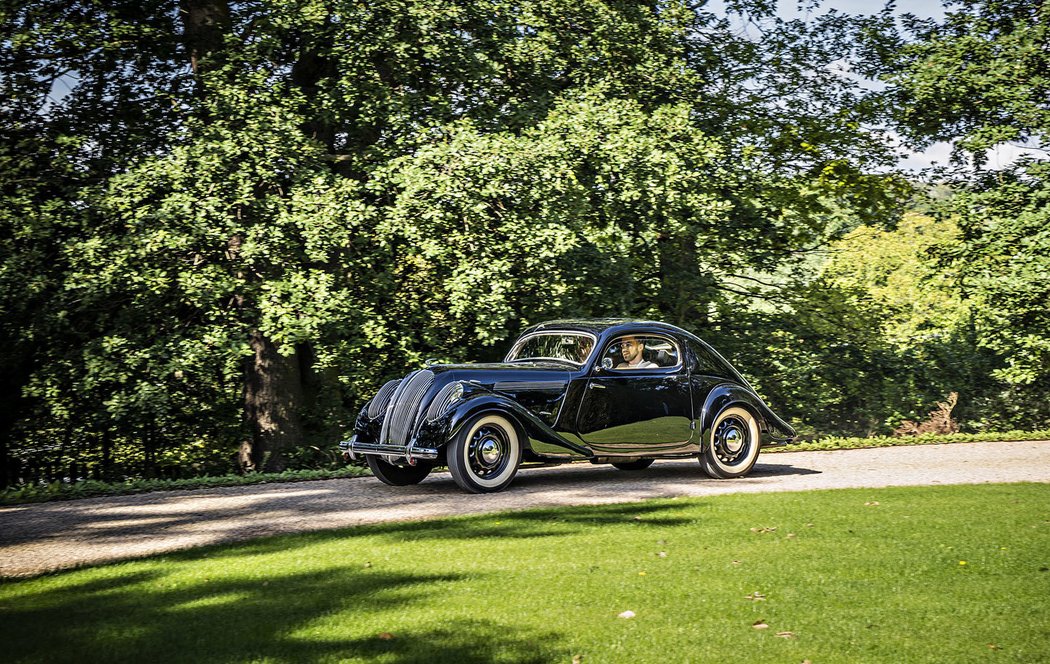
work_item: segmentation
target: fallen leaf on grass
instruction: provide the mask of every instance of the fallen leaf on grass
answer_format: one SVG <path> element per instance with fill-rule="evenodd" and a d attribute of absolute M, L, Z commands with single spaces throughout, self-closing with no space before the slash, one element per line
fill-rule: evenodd
<path fill-rule="evenodd" d="M 737 565 L 737 566 L 741 564 L 741 561 L 739 560 L 734 560 L 730 562 L 733 565 Z"/>
<path fill-rule="evenodd" d="M 387 641 L 392 640 L 396 637 L 391 633 L 387 632 L 383 632 L 378 635 L 379 640 L 385 640 Z"/>
<path fill-rule="evenodd" d="M 787 538 L 792 539 L 796 538 L 798 536 L 794 533 L 788 533 L 787 536 Z"/>
<path fill-rule="evenodd" d="M 641 571 L 637 574 L 640 576 L 646 576 L 646 571 Z"/>
<path fill-rule="evenodd" d="M 768 629 L 769 625 L 764 622 L 765 621 L 761 619 L 753 623 L 752 627 L 757 630 L 761 630 Z"/>
<path fill-rule="evenodd" d="M 775 636 L 780 638 L 791 639 L 796 638 L 796 636 L 793 632 L 787 631 L 776 632 Z"/>
<path fill-rule="evenodd" d="M 744 598 L 752 601 L 763 601 L 767 598 L 765 595 L 757 591 L 755 591 L 750 594 Z"/>
<path fill-rule="evenodd" d="M 625 619 L 629 619 L 634 618 L 636 614 L 632 611 L 628 610 L 619 614 L 617 618 Z"/>
<path fill-rule="evenodd" d="M 658 551 L 656 555 L 661 558 L 666 558 L 668 554 L 664 551 Z"/>
<path fill-rule="evenodd" d="M 879 506 L 879 502 L 877 501 L 871 501 L 865 503 L 865 506 Z"/>
<path fill-rule="evenodd" d="M 993 643 L 988 643 L 990 644 L 987 644 L 989 649 L 994 650 L 1001 650 L 1001 646 L 998 645 Z"/>
<path fill-rule="evenodd" d="M 754 527 L 749 530 L 755 533 L 769 533 L 777 531 L 777 527 L 770 527 L 754 528 Z"/>
<path fill-rule="evenodd" d="M 582 664 L 584 657 L 582 654 L 578 654 L 573 656 L 572 660 L 572 664 Z"/>

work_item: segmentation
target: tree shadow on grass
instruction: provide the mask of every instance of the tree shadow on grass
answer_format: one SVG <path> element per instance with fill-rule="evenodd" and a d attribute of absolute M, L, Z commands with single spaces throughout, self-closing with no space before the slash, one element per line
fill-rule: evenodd
<path fill-rule="evenodd" d="M 547 508 L 431 520 L 395 522 L 357 526 L 350 528 L 269 537 L 237 545 L 218 545 L 164 554 L 165 559 L 192 560 L 202 557 L 216 558 L 261 555 L 343 539 L 379 536 L 393 543 L 438 540 L 455 541 L 484 540 L 493 538 L 526 540 L 574 535 L 586 529 L 627 524 L 636 527 L 666 529 L 695 523 L 697 519 L 676 514 L 682 507 L 681 503 L 665 501 L 648 501 L 644 502 L 565 508 Z"/>
<path fill-rule="evenodd" d="M 433 662 L 550 661 L 552 648 L 561 638 L 555 633 L 523 633 L 514 626 L 482 621 L 443 623 L 440 628 L 390 628 L 394 635 L 377 631 L 362 636 L 362 627 L 383 614 L 391 616 L 461 578 L 457 575 L 393 573 L 342 567 L 317 572 L 292 574 L 276 570 L 268 574 L 186 582 L 184 577 L 150 572 L 37 591 L 0 607 L 0 638 L 4 642 L 5 661 L 70 661 L 237 662 L 263 659 L 290 662 L 387 657 L 406 662 Z"/>
<path fill-rule="evenodd" d="M 482 620 L 464 621 L 449 621 L 445 627 L 402 635 L 387 639 L 379 635 L 367 638 L 325 644 L 334 659 L 358 657 L 368 660 L 390 658 L 398 662 L 416 664 L 446 663 L 451 664 L 490 664 L 494 662 L 511 662 L 525 664 L 539 664 L 558 660 L 562 654 L 557 647 L 561 637 L 555 632 L 524 632 L 517 628 Z"/>

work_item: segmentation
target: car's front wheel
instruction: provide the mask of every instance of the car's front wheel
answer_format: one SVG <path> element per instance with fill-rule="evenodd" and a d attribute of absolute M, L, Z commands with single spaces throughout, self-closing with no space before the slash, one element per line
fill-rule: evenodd
<path fill-rule="evenodd" d="M 381 456 L 370 454 L 366 456 L 366 461 L 374 476 L 384 483 L 393 486 L 405 486 L 417 484 L 427 477 L 432 469 L 432 464 L 418 461 L 416 465 L 400 464 L 388 462 Z"/>
<path fill-rule="evenodd" d="M 521 443 L 515 426 L 503 415 L 488 413 L 479 415 L 466 423 L 449 446 L 447 457 L 449 470 L 456 483 L 465 490 L 472 493 L 497 492 L 508 486 L 515 476 L 522 457 Z"/>
<path fill-rule="evenodd" d="M 699 460 L 704 471 L 713 478 L 722 479 L 742 477 L 751 471 L 757 459 L 760 443 L 758 421 L 747 409 L 740 407 L 729 407 L 720 412 L 713 422 L 710 443 L 701 455 Z"/>

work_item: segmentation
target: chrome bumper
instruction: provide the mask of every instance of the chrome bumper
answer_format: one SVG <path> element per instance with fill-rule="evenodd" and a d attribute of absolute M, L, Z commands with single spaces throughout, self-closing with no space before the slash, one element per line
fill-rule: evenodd
<path fill-rule="evenodd" d="M 400 457 L 404 457 L 410 462 L 415 459 L 433 460 L 438 458 L 438 450 L 434 448 L 415 447 L 411 444 L 407 447 L 396 445 L 387 445 L 372 443 L 359 442 L 354 435 L 350 440 L 340 442 L 338 447 L 355 460 L 358 454 L 366 454 Z"/>

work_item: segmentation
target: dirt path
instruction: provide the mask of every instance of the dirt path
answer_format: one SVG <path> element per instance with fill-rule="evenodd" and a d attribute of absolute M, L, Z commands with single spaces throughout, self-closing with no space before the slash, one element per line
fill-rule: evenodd
<path fill-rule="evenodd" d="M 390 488 L 371 478 L 346 479 L 145 494 L 0 508 L 0 576 L 20 576 L 222 542 L 230 542 L 276 534 L 345 527 L 371 523 L 530 508 L 627 502 L 664 497 L 845 488 L 1000 482 L 1050 482 L 1050 440 L 921 446 L 827 452 L 800 452 L 762 455 L 752 475 L 740 480 L 718 481 L 705 478 L 695 460 L 658 462 L 647 471 L 629 472 L 587 464 L 523 470 L 505 493 L 471 496 L 460 491 L 447 472 L 436 473 L 416 487 Z"/>

